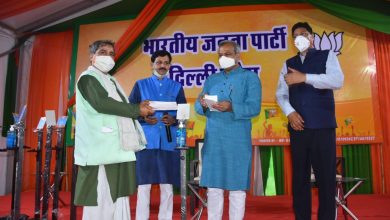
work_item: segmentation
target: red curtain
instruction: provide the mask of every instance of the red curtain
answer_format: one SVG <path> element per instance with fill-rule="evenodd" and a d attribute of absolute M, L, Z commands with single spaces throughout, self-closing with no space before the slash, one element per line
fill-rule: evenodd
<path fill-rule="evenodd" d="M 65 109 L 67 101 L 67 94 L 68 88 L 72 49 L 73 33 L 69 31 L 55 33 L 43 34 L 36 36 L 33 48 L 30 75 L 30 79 L 27 106 L 26 128 L 25 137 L 25 145 L 36 148 L 37 142 L 37 135 L 32 132 L 37 125 L 40 118 L 45 116 L 45 110 L 55 110 L 56 114 L 56 118 L 66 114 Z M 26 153 L 25 156 L 23 171 L 23 190 L 35 188 L 35 153 Z M 56 135 L 54 134 L 53 146 L 55 145 Z M 53 171 L 54 166 L 50 169 Z M 44 136 L 47 136 L 45 131 Z"/>
<path fill-rule="evenodd" d="M 390 163 L 387 161 L 390 156 L 390 118 L 389 114 L 390 110 L 390 35 L 375 31 L 372 31 L 372 35 L 375 53 L 376 67 L 377 73 L 378 95 L 380 110 L 379 108 L 381 121 L 383 138 L 383 142 L 382 146 L 373 144 L 371 156 L 373 164 L 374 182 L 374 192 L 379 192 L 383 190 L 383 194 L 390 194 Z"/>
<path fill-rule="evenodd" d="M 47 4 L 56 1 L 54 0 L 6 0 L 2 0 L 0 3 L 0 19 L 2 19 L 10 17 L 33 9 L 38 8 Z"/>

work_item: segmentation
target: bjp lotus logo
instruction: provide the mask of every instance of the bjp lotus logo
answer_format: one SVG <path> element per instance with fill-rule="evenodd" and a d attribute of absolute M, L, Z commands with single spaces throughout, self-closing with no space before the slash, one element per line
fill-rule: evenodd
<path fill-rule="evenodd" d="M 317 50 L 330 50 L 334 52 L 337 55 L 341 54 L 341 49 L 343 45 L 343 32 L 340 32 L 336 34 L 335 32 L 331 32 L 331 33 L 327 35 L 324 31 L 321 38 L 317 33 L 314 33 L 314 45 Z"/>

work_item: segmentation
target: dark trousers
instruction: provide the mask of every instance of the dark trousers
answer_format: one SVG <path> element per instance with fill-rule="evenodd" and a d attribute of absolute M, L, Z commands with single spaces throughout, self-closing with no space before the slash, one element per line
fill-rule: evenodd
<path fill-rule="evenodd" d="M 316 179 L 316 183 L 318 187 L 319 202 L 318 217 L 319 220 L 335 220 L 335 207 L 336 209 L 335 198 L 336 158 L 336 142 L 335 129 L 306 129 L 303 131 L 295 131 L 289 126 L 292 156 L 293 174 L 293 206 L 296 220 L 310 220 L 312 207 L 311 202 L 311 186 L 310 179 L 312 166 Z"/>

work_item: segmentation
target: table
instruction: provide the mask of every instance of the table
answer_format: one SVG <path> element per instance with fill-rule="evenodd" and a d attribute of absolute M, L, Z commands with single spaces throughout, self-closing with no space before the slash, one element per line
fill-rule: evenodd
<path fill-rule="evenodd" d="M 336 193 L 335 197 L 336 203 L 336 217 L 337 215 L 337 209 L 340 205 L 343 208 L 344 214 L 345 219 L 347 219 L 347 215 L 349 215 L 355 220 L 359 219 L 354 215 L 354 214 L 347 206 L 347 200 L 348 196 L 352 194 L 357 188 L 361 186 L 361 185 L 365 180 L 364 178 L 344 177 L 336 177 Z M 355 183 L 351 189 L 348 192 L 344 193 L 344 189 L 343 184 L 345 184 L 346 183 Z"/>

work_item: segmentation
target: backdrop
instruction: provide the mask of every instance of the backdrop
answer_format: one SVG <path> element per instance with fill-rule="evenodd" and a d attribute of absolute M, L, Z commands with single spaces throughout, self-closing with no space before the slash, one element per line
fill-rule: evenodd
<path fill-rule="evenodd" d="M 315 47 L 321 50 L 330 49 L 337 53 L 342 68 L 345 75 L 345 83 L 342 89 L 335 92 L 337 123 L 338 121 L 337 136 L 338 144 L 378 143 L 382 140 L 377 101 L 374 93 L 376 86 L 374 78 L 376 71 L 372 43 L 366 33 L 366 29 L 334 17 L 310 6 L 300 5 L 261 5 L 248 7 L 229 7 L 174 11 L 169 14 L 139 49 L 118 71 L 115 75 L 125 90 L 129 94 L 136 80 L 151 76 L 150 54 L 159 49 L 165 49 L 171 52 L 173 56 L 170 78 L 180 82 L 184 86 L 187 100 L 193 104 L 201 90 L 205 80 L 209 75 L 219 71 L 218 58 L 216 51 L 218 42 L 227 39 L 237 41 L 242 46 L 241 65 L 256 72 L 262 81 L 263 91 L 263 98 L 261 115 L 253 119 L 253 127 L 252 131 L 253 145 L 288 145 L 287 120 L 275 102 L 275 93 L 280 70 L 284 61 L 296 54 L 291 34 L 291 26 L 298 21 L 308 21 L 315 33 Z M 98 39 L 110 39 L 115 41 L 119 39 L 131 22 L 131 20 L 124 20 L 85 25 L 81 25 L 79 30 L 76 77 L 89 65 L 88 45 Z M 205 118 L 197 115 L 192 106 L 191 113 L 191 119 L 188 124 L 188 144 L 193 145 L 195 139 L 203 137 Z"/>

